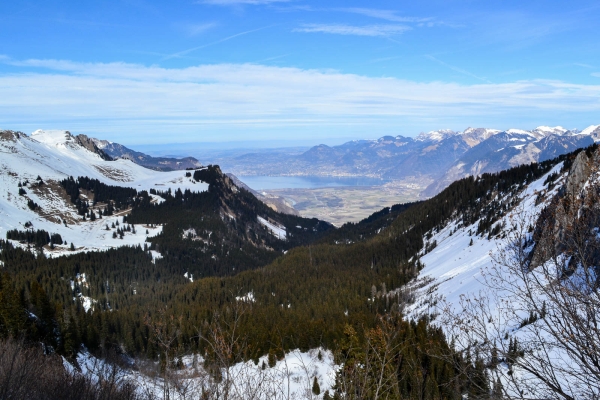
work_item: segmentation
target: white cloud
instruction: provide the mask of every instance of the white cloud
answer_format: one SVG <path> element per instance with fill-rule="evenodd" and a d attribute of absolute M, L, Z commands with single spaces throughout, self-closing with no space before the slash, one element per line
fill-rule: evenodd
<path fill-rule="evenodd" d="M 412 28 L 402 25 L 389 25 L 391 24 L 375 25 L 360 26 L 341 24 L 306 24 L 299 28 L 294 29 L 295 32 L 320 33 L 324 33 L 344 35 L 371 36 L 374 37 L 385 37 L 400 34 Z"/>
<path fill-rule="evenodd" d="M 375 9 L 363 8 L 341 8 L 340 11 L 362 15 L 394 22 L 419 22 L 417 23 L 427 22 L 432 20 L 432 18 L 413 17 L 399 16 L 396 11 L 390 10 Z"/>
<path fill-rule="evenodd" d="M 127 142 L 192 141 L 202 132 L 224 140 L 264 135 L 273 137 L 323 135 L 348 137 L 349 130 L 363 137 L 377 136 L 381 132 L 411 134 L 444 126 L 468 127 L 472 125 L 523 126 L 522 119 L 535 120 L 537 124 L 590 125 L 600 112 L 600 85 L 587 85 L 545 80 L 520 81 L 498 84 L 483 83 L 471 85 L 442 82 L 417 82 L 387 77 L 369 77 L 332 71 L 308 70 L 249 64 L 215 64 L 176 69 L 121 63 L 81 63 L 64 60 L 31 60 L 17 61 L 0 57 L 0 62 L 28 67 L 27 72 L 0 74 L 0 117 L 5 129 L 61 128 L 121 141 L 115 132 L 126 132 L 139 138 Z M 556 120 L 561 115 L 572 119 Z M 40 68 L 39 72 L 31 72 L 31 68 Z"/>

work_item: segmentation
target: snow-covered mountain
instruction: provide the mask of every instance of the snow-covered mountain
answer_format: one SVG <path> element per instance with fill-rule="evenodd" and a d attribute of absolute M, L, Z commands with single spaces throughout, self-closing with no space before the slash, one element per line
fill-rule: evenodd
<path fill-rule="evenodd" d="M 488 172 L 495 172 L 527 163 L 544 161 L 589 145 L 600 140 L 600 125 L 594 125 L 580 131 L 561 127 L 540 126 L 532 130 L 514 129 L 503 130 L 486 128 L 468 128 L 462 131 L 445 129 L 422 133 L 414 138 L 402 136 L 385 136 L 375 140 L 355 140 L 337 146 L 317 145 L 299 155 L 257 154 L 249 154 L 225 161 L 228 171 L 238 175 L 273 175 L 354 176 L 376 177 L 388 180 L 418 182 L 423 197 L 430 197 L 438 193 L 452 182 L 463 177 Z"/>
<path fill-rule="evenodd" d="M 558 156 L 593 144 L 595 140 L 590 133 L 586 134 L 575 131 L 569 131 L 559 127 L 552 128 L 546 127 L 539 127 L 531 131 L 526 131 L 515 129 L 511 129 L 501 132 L 497 132 L 469 149 L 455 161 L 422 193 L 426 196 L 435 195 L 454 181 L 470 175 L 477 175 L 487 172 L 495 172 L 519 165 L 548 160 Z"/>
<path fill-rule="evenodd" d="M 113 238 L 110 231 L 105 230 L 106 223 L 116 222 L 118 216 L 84 222 L 60 186 L 60 181 L 71 176 L 87 176 L 112 186 L 131 187 L 139 191 L 154 189 L 163 191 L 189 188 L 194 191 L 203 191 L 209 187 L 206 183 L 196 182 L 182 171 L 162 172 L 150 170 L 125 159 L 114 160 L 98 147 L 95 141 L 81 136 L 74 136 L 67 131 L 50 131 L 38 130 L 29 135 L 20 132 L 0 131 L 0 185 L 3 189 L 0 193 L 0 237 L 6 237 L 6 230 L 30 228 L 60 234 L 63 239 L 80 251 L 141 244 L 145 242 L 147 229 L 149 235 L 157 235 L 162 227 L 146 227 L 121 239 Z M 58 246 L 49 255 L 60 255 L 68 251 L 68 246 Z M 33 211 L 27 204 L 30 200 L 40 207 Z"/>
<path fill-rule="evenodd" d="M 491 212 L 472 223 L 468 223 L 464 213 L 457 211 L 452 218 L 424 235 L 425 246 L 418 256 L 423 266 L 417 278 L 400 290 L 410 301 L 405 311 L 409 318 L 417 319 L 426 316 L 443 329 L 460 351 L 470 349 L 483 359 L 493 382 L 497 380 L 511 398 L 553 398 L 561 393 L 572 398 L 597 398 L 598 388 L 592 383 L 595 369 L 588 361 L 597 355 L 598 329 L 597 269 L 600 262 L 598 191 L 600 180 L 600 152 L 597 147 L 590 147 L 576 156 L 559 163 L 539 179 L 507 188 L 496 187 L 472 203 Z M 532 133 L 513 131 L 495 135 L 522 140 Z M 556 131 L 537 130 L 546 134 L 541 140 L 556 135 Z M 570 135 L 588 137 L 597 127 L 583 135 L 577 132 Z"/>

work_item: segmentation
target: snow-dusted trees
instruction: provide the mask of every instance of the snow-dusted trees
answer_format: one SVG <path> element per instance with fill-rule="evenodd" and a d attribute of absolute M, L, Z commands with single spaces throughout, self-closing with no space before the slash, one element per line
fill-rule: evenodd
<path fill-rule="evenodd" d="M 506 241 L 493 258 L 493 264 L 482 274 L 486 289 L 477 295 L 463 298 L 458 309 L 446 309 L 443 322 L 453 334 L 455 345 L 465 353 L 478 353 L 485 363 L 491 380 L 490 385 L 505 398 L 558 398 L 567 399 L 600 398 L 600 186 L 596 184 L 598 176 L 592 167 L 598 161 L 583 152 L 573 166 L 565 186 L 535 221 L 524 210 L 516 211 L 511 220 L 512 225 Z"/>

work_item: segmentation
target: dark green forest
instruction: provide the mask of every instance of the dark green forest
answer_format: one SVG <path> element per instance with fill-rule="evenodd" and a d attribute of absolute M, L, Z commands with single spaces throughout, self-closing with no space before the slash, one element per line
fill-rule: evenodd
<path fill-rule="evenodd" d="M 199 353 L 210 359 L 212 350 L 201 337 L 216 326 L 224 332 L 234 326 L 242 344 L 235 349 L 236 360 L 255 360 L 267 354 L 277 357 L 294 348 L 306 350 L 320 346 L 333 350 L 344 366 L 339 375 L 340 389 L 345 378 L 351 377 L 366 355 L 360 350 L 365 343 L 392 343 L 393 385 L 389 388 L 390 398 L 458 398 L 467 391 L 474 397 L 479 395 L 453 363 L 440 356 L 452 350 L 441 330 L 428 326 L 428 318 L 407 322 L 402 317 L 403 296 L 396 290 L 414 278 L 420 269 L 419 251 L 436 246 L 427 239 L 452 219 L 458 219 L 464 227 L 480 221 L 474 235 L 493 237 L 497 220 L 513 206 L 512 200 L 528 183 L 544 175 L 561 160 L 567 168 L 575 153 L 552 160 L 518 167 L 506 171 L 458 180 L 432 199 L 383 209 L 358 223 L 347 224 L 338 229 L 322 221 L 277 213 L 246 191 L 235 187 L 216 165 L 193 172 L 193 179 L 209 183 L 208 191 L 142 192 L 109 186 L 84 177 L 62 181 L 62 185 L 83 215 L 99 204 L 106 210 L 128 210 L 126 217 L 119 217 L 122 227 L 129 226 L 139 230 L 148 225 L 164 224 L 162 234 L 149 239 L 144 247 L 124 247 L 101 252 L 78 253 L 59 258 L 46 258 L 43 253 L 14 247 L 9 241 L 0 241 L 2 268 L 0 279 L 0 335 L 44 342 L 48 349 L 72 358 L 81 345 L 100 355 L 111 350 L 153 360 L 163 356 L 153 339 L 152 321 L 175 325 L 179 333 L 172 348 L 180 352 Z M 7 239 L 24 240 L 43 246 L 54 240 L 49 233 L 10 233 Z M 257 221 L 258 216 L 286 228 L 285 240 L 276 237 Z M 483 364 L 477 358 L 459 361 L 473 366 L 470 373 L 483 375 Z M 79 197 L 80 189 L 94 193 L 93 203 L 83 203 Z M 82 307 L 81 295 L 96 300 L 89 312 Z M 160 204 L 151 202 L 151 194 L 159 194 L 166 200 Z M 150 250 L 158 251 L 164 257 L 153 261 Z M 238 300 L 251 292 L 253 300 Z M 184 277 L 185 272 L 193 274 L 194 282 Z M 85 274 L 85 283 L 75 278 Z"/>

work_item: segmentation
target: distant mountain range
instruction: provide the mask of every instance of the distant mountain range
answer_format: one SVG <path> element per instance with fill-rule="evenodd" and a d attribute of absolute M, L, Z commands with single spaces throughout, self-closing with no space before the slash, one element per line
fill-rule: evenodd
<path fill-rule="evenodd" d="M 544 161 L 600 141 L 600 125 L 593 125 L 581 131 L 555 127 L 541 126 L 530 131 L 517 129 L 501 130 L 482 128 L 469 128 L 461 132 L 441 130 L 421 134 L 414 138 L 401 136 L 385 136 L 376 140 L 356 140 L 337 146 L 318 145 L 299 155 L 280 157 L 275 154 L 252 153 L 237 157 L 224 164 L 228 170 L 239 176 L 250 175 L 305 175 L 328 176 L 368 176 L 397 181 L 410 180 L 418 182 L 422 189 L 422 196 L 429 197 L 440 192 L 452 182 L 466 176 L 499 171 L 523 164 Z"/>
<path fill-rule="evenodd" d="M 120 144 L 98 139 L 92 138 L 88 140 L 93 142 L 95 146 L 113 159 L 126 159 L 147 168 L 159 171 L 165 171 L 184 170 L 190 168 L 198 168 L 203 166 L 197 159 L 191 157 L 180 158 L 154 157 L 148 155 L 128 148 Z M 85 135 L 77 135 L 78 138 Z"/>

